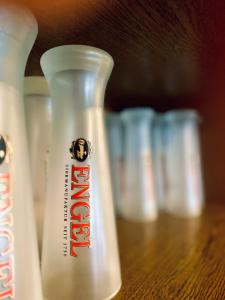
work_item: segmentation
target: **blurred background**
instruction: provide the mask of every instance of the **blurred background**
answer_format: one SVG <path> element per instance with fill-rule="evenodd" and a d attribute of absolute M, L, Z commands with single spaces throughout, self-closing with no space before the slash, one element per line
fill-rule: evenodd
<path fill-rule="evenodd" d="M 206 196 L 208 201 L 219 202 L 225 201 L 222 196 L 225 192 L 225 186 L 223 178 L 225 161 L 225 142 L 222 135 L 225 130 L 225 22 L 224 14 L 225 2 L 221 0 L 214 1 L 210 0 L 205 1 L 199 0 L 190 1 L 178 0 L 174 1 L 158 0 L 147 1 L 141 0 L 132 1 L 120 0 L 60 0 L 54 1 L 32 0 L 18 0 L 29 6 L 33 11 L 39 23 L 39 34 L 37 42 L 31 54 L 27 69 L 26 75 L 40 75 L 41 71 L 39 62 L 41 54 L 48 49 L 63 44 L 89 44 L 104 49 L 112 55 L 115 61 L 115 66 L 106 95 L 106 105 L 109 110 L 119 111 L 127 107 L 149 106 L 161 112 L 176 108 L 193 108 L 198 110 L 203 119 L 201 136 Z"/>

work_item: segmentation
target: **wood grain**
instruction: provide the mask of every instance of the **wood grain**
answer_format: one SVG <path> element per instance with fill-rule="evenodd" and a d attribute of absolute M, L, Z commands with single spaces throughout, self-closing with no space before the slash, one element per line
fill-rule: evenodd
<path fill-rule="evenodd" d="M 157 222 L 150 224 L 131 223 L 123 220 L 118 220 L 118 228 L 120 249 L 122 266 L 123 284 L 121 291 L 115 298 L 115 300 L 164 300 L 171 299 L 182 300 L 203 299 L 221 300 L 225 299 L 225 205 L 211 205 L 206 207 L 205 211 L 201 218 L 197 219 L 182 219 L 176 218 L 166 215 L 161 215 Z"/>

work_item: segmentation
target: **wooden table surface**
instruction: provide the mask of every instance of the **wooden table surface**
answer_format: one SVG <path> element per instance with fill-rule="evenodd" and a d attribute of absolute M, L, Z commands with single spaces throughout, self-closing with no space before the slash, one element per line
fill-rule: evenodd
<path fill-rule="evenodd" d="M 225 204 L 214 204 L 206 207 L 202 217 L 197 219 L 181 219 L 162 214 L 156 222 L 148 224 L 126 222 L 126 221 L 119 219 L 118 222 L 119 242 L 122 268 L 123 285 L 120 292 L 115 298 L 115 300 L 128 300 L 151 299 L 161 300 L 173 299 L 177 300 L 200 299 L 216 299 L 221 300 L 225 299 Z"/>

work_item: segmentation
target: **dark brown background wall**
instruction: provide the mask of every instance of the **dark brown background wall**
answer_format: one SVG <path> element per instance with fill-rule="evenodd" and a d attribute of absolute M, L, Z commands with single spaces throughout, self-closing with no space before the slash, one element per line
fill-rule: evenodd
<path fill-rule="evenodd" d="M 209 201 L 225 201 L 225 137 L 225 2 L 221 0 L 178 0 L 174 1 L 164 0 L 85 0 L 81 1 L 69 0 L 46 1 L 40 0 L 23 0 L 33 11 L 38 19 L 40 32 L 36 45 L 31 54 L 26 74 L 32 75 L 41 74 L 39 60 L 42 53 L 52 47 L 64 44 L 87 44 L 102 48 L 111 53 L 115 60 L 115 67 L 106 96 L 106 106 L 111 109 L 120 110 L 126 107 L 139 106 L 151 106 L 157 110 L 162 111 L 174 108 L 191 107 L 198 109 L 203 116 L 202 133 L 203 156 L 207 197 Z"/>

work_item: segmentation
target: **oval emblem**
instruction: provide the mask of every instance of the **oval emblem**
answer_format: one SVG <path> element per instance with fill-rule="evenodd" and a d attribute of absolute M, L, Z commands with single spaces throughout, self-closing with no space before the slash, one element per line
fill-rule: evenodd
<path fill-rule="evenodd" d="M 2 164 L 5 160 L 7 152 L 7 145 L 5 140 L 3 136 L 0 135 L 0 164 Z"/>
<path fill-rule="evenodd" d="M 70 149 L 70 153 L 72 154 L 72 159 L 75 159 L 80 162 L 84 162 L 88 157 L 90 152 L 90 146 L 89 142 L 85 139 L 84 138 L 80 138 L 75 141 L 72 142 L 72 145 Z"/>

